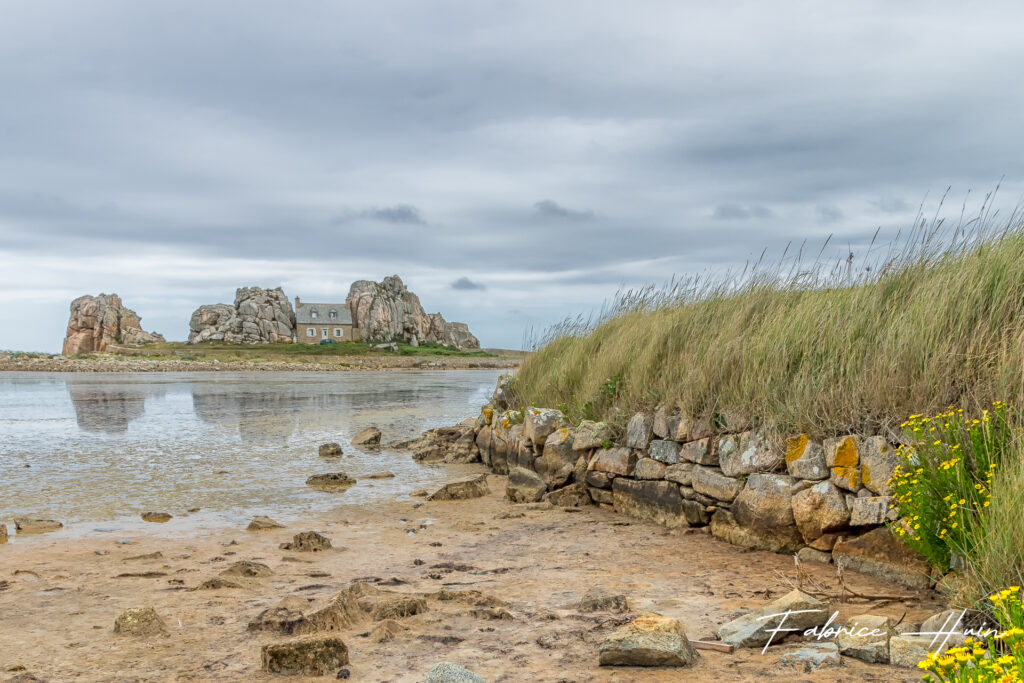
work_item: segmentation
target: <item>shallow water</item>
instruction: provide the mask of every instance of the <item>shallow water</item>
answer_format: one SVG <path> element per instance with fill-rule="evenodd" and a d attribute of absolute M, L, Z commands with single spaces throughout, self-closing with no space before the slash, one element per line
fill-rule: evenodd
<path fill-rule="evenodd" d="M 176 515 L 168 527 L 203 524 L 238 524 L 262 513 L 285 521 L 343 503 L 367 503 L 404 497 L 416 489 L 431 487 L 471 469 L 466 466 L 417 464 L 405 450 L 353 448 L 348 439 L 366 426 L 382 429 L 382 442 L 416 436 L 427 428 L 463 421 L 487 401 L 501 370 L 434 371 L 387 371 L 336 373 L 116 373 L 106 374 L 0 373 L 0 523 L 21 515 L 51 518 L 97 530 L 131 528 L 144 510 L 160 510 Z M 395 473 L 395 479 L 364 480 L 340 493 L 317 492 L 304 484 L 310 474 L 343 471 L 356 477 L 386 470 Z M 318 457 L 318 445 L 331 441 L 341 443 L 346 456 L 331 460 Z"/>

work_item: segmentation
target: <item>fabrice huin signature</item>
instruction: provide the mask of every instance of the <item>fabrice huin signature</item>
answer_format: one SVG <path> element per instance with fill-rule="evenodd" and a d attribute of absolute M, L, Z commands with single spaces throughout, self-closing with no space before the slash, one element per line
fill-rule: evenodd
<path fill-rule="evenodd" d="M 964 628 L 965 609 L 958 614 L 951 611 L 942 626 L 936 631 L 905 632 L 903 636 L 932 636 L 931 646 L 938 650 L 945 646 L 951 638 L 968 637 L 985 638 L 998 632 L 998 629 L 988 628 L 986 623 L 976 628 Z M 833 612 L 824 625 L 802 630 L 805 637 L 813 637 L 818 641 L 837 638 L 841 634 L 845 633 L 852 636 L 868 638 L 885 636 L 887 632 L 874 628 L 861 627 L 856 623 L 840 626 L 833 624 L 838 617 L 838 612 Z M 791 610 L 759 617 L 759 622 L 778 618 L 778 623 L 772 628 L 767 627 L 773 622 L 768 622 L 764 630 L 769 634 L 769 639 L 762 650 L 762 654 L 766 651 L 778 634 L 785 634 L 802 631 L 800 628 L 786 628 L 786 621 L 791 615 L 821 612 L 825 610 Z"/>

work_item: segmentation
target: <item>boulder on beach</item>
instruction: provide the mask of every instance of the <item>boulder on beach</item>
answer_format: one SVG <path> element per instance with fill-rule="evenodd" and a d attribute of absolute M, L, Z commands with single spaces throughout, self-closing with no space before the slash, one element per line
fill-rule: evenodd
<path fill-rule="evenodd" d="M 339 637 L 314 637 L 298 639 L 280 643 L 274 643 L 263 646 L 261 656 L 261 665 L 263 670 L 270 673 L 313 676 L 321 676 L 332 673 L 349 662 L 348 648 Z"/>
<path fill-rule="evenodd" d="M 339 457 L 343 455 L 343 451 L 341 445 L 335 442 L 320 444 L 318 452 L 320 457 Z"/>
<path fill-rule="evenodd" d="M 463 500 L 482 497 L 490 493 L 487 481 L 487 473 L 478 476 L 454 481 L 446 484 L 426 498 L 429 501 Z"/>
<path fill-rule="evenodd" d="M 17 517 L 14 520 L 16 530 L 18 534 L 32 534 L 52 532 L 61 529 L 64 525 L 60 522 L 55 520 Z"/>
<path fill-rule="evenodd" d="M 141 513 L 141 517 L 143 521 L 155 523 L 165 523 L 171 520 L 173 516 L 166 512 L 149 511 Z"/>
<path fill-rule="evenodd" d="M 269 517 L 260 515 L 253 518 L 247 528 L 248 531 L 261 531 L 281 528 L 285 528 L 285 525 L 281 524 Z"/>
<path fill-rule="evenodd" d="M 8 542 L 8 533 L 6 525 L 0 523 L 0 544 L 4 544 Z"/>
<path fill-rule="evenodd" d="M 718 636 L 724 642 L 738 648 L 762 648 L 770 641 L 774 643 L 782 642 L 779 634 L 774 634 L 769 631 L 777 627 L 782 617 L 777 615 L 786 614 L 784 627 L 802 630 L 825 624 L 830 612 L 829 604 L 798 590 L 794 590 L 780 598 L 750 613 L 733 620 L 721 626 L 718 630 Z"/>
<path fill-rule="evenodd" d="M 697 656 L 678 620 L 654 614 L 646 614 L 616 630 L 606 638 L 600 647 L 599 662 L 600 666 L 614 666 L 679 667 L 691 665 Z"/>
<path fill-rule="evenodd" d="M 534 471 L 517 466 L 510 470 L 506 484 L 506 498 L 514 503 L 534 503 L 540 501 L 547 490 L 547 485 L 543 478 Z"/>
<path fill-rule="evenodd" d="M 152 607 L 126 609 L 115 619 L 114 632 L 119 634 L 137 636 L 161 635 L 167 632 L 167 626 Z"/>
<path fill-rule="evenodd" d="M 395 474 L 389 471 L 381 471 L 383 472 L 378 472 L 367 475 L 363 475 L 363 479 L 387 479 L 394 478 Z"/>
<path fill-rule="evenodd" d="M 331 490 L 343 488 L 356 484 L 356 480 L 343 472 L 334 472 L 314 475 L 307 478 L 306 484 L 315 488 L 322 488 Z"/>
<path fill-rule="evenodd" d="M 326 537 L 314 531 L 307 531 L 296 534 L 291 542 L 282 543 L 279 549 L 303 552 L 312 552 L 330 549 L 332 546 L 330 540 Z"/>
<path fill-rule="evenodd" d="M 369 427 L 359 432 L 354 436 L 352 437 L 351 442 L 354 445 L 373 446 L 379 446 L 381 439 L 381 431 L 374 427 Z"/>

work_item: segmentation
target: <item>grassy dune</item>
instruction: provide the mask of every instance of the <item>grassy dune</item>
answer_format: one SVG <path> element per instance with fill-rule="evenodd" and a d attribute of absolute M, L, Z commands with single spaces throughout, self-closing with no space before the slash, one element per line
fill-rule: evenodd
<path fill-rule="evenodd" d="M 636 409 L 667 405 L 694 416 L 718 416 L 732 411 L 758 417 L 783 433 L 806 432 L 820 436 L 852 431 L 896 430 L 907 415 L 955 406 L 976 412 L 998 398 L 1024 406 L 1024 221 L 1016 213 L 997 230 L 981 227 L 992 221 L 983 216 L 966 224 L 921 226 L 868 264 L 794 263 L 753 268 L 740 277 L 707 283 L 694 279 L 663 288 L 622 293 L 595 325 L 575 319 L 553 329 L 546 343 L 525 361 L 514 382 L 514 396 L 523 405 L 562 406 L 575 418 L 604 419 L 620 424 Z"/>

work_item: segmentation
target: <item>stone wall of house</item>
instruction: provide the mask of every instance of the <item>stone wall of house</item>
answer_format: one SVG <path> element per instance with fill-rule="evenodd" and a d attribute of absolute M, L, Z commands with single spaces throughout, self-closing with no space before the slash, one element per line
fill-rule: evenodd
<path fill-rule="evenodd" d="M 841 568 L 878 575 L 917 589 L 934 583 L 927 564 L 896 538 L 885 523 L 894 520 L 888 480 L 898 462 L 895 447 L 882 436 L 850 434 L 817 442 L 804 434 L 778 440 L 755 428 L 752 421 L 729 416 L 715 422 L 672 414 L 664 409 L 633 415 L 623 435 L 616 435 L 610 425 L 586 421 L 570 425 L 560 411 L 536 407 L 510 410 L 504 386 L 500 382 L 491 402 L 482 411 L 473 428 L 481 460 L 495 472 L 508 475 L 507 498 L 517 502 L 548 500 L 557 505 L 602 505 L 631 516 L 674 528 L 695 527 L 727 542 L 749 548 L 797 554 L 803 561 L 834 562 Z"/>

